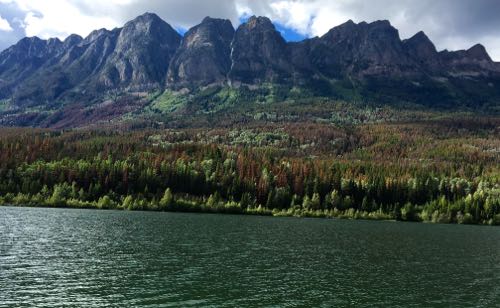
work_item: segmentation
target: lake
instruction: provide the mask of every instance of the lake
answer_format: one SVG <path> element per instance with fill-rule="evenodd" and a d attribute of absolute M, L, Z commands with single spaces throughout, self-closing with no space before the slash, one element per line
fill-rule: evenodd
<path fill-rule="evenodd" d="M 491 307 L 500 304 L 500 228 L 496 227 L 407 223 L 217 215 L 26 208 L 0 207 L 0 307 L 159 307 L 182 306 L 244 307 L 265 306 L 269 307 L 322 306 L 478 306 Z"/>

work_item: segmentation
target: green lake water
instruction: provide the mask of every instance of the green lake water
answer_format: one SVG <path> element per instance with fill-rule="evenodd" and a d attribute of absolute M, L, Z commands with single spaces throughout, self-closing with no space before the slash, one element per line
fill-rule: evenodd
<path fill-rule="evenodd" d="M 500 305 L 500 227 L 334 220 L 215 215 L 0 207 L 0 307 L 205 307 L 307 307 L 356 306 L 494 307 Z"/>

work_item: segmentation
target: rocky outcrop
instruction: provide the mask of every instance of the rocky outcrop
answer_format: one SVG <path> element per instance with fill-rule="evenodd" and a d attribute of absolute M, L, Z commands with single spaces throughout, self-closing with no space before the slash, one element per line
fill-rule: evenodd
<path fill-rule="evenodd" d="M 63 43 L 56 39 L 51 39 L 46 41 L 36 38 L 23 39 L 16 45 L 0 54 L 0 75 L 4 81 L 0 86 L 5 94 L 15 95 L 17 102 L 49 101 L 59 98 L 62 94 L 94 97 L 109 89 L 118 89 L 122 91 L 146 91 L 163 87 L 171 58 L 177 50 L 180 43 L 181 37 L 174 29 L 155 14 L 146 13 L 129 22 L 122 28 L 111 30 L 102 29 L 93 31 L 84 39 L 76 35 L 71 35 Z M 16 87 L 5 88 L 11 84 L 16 84 Z"/>
<path fill-rule="evenodd" d="M 148 13 L 138 17 L 125 25 L 120 31 L 115 44 L 113 51 L 107 59 L 105 63 L 103 71 L 98 74 L 98 82 L 102 84 L 107 88 L 121 88 L 136 91 L 144 91 L 156 88 L 160 88 L 164 83 L 171 59 L 177 50 L 181 40 L 181 36 L 168 24 L 158 17 L 157 15 Z"/>
<path fill-rule="evenodd" d="M 368 24 L 368 23 L 355 24 L 352 20 L 346 23 L 334 28 L 311 44 L 310 56 L 315 67 L 319 71 L 326 77 L 339 78 L 343 76 L 362 77 L 369 75 L 400 76 L 406 74 L 415 72 L 416 68 L 414 62 L 405 51 L 397 30 L 387 21 L 380 21 Z"/>
<path fill-rule="evenodd" d="M 207 17 L 203 20 L 201 24 L 190 29 L 185 35 L 179 48 L 172 59 L 169 70 L 167 80 L 167 84 L 175 88 L 203 86 L 225 83 L 228 74 L 231 68 L 231 43 L 233 39 L 235 30 L 229 20 L 215 19 Z"/>
<path fill-rule="evenodd" d="M 440 56 L 443 64 L 442 69 L 454 76 L 488 76 L 492 74 L 499 73 L 500 71 L 497 63 L 493 62 L 483 45 L 478 44 L 467 50 L 453 51 L 451 52 L 446 50 L 441 52 Z"/>
<path fill-rule="evenodd" d="M 425 70 L 434 72 L 438 72 L 441 66 L 441 62 L 437 51 L 435 46 L 425 33 L 421 31 L 416 34 L 412 37 L 408 39 L 403 41 L 404 49 L 409 56 L 421 67 Z"/>
<path fill-rule="evenodd" d="M 259 84 L 267 82 L 286 82 L 290 79 L 293 68 L 291 64 L 288 45 L 269 19 L 265 17 L 254 17 L 250 18 L 247 22 L 238 27 L 231 45 L 231 69 L 229 73 L 229 81 L 233 84 Z"/>
<path fill-rule="evenodd" d="M 53 58 L 58 56 L 64 49 L 63 43 L 59 39 L 42 40 L 36 37 L 31 37 L 22 39 L 18 43 L 3 51 L 0 55 L 0 97 L 5 98 L 13 95 L 18 87 L 35 73 L 48 61 Z"/>

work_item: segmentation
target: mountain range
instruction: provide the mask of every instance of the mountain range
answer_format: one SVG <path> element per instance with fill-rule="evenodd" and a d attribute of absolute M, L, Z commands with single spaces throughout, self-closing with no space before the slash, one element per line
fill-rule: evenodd
<path fill-rule="evenodd" d="M 324 35 L 297 42 L 286 42 L 267 17 L 252 17 L 235 29 L 229 20 L 207 18 L 181 36 L 176 30 L 155 14 L 146 13 L 125 24 L 123 28 L 95 30 L 85 38 L 73 34 L 63 41 L 56 38 L 45 40 L 35 37 L 25 38 L 0 53 L 0 119 L 9 118 L 11 122 L 0 120 L 4 124 L 33 124 L 29 121 L 15 121 L 22 114 L 72 107 L 76 108 L 104 102 L 112 94 L 161 92 L 165 90 L 188 96 L 207 88 L 224 88 L 254 90 L 271 85 L 283 88 L 283 100 L 290 93 L 302 92 L 304 96 L 377 101 L 406 101 L 432 107 L 455 108 L 462 106 L 469 108 L 498 107 L 500 100 L 500 64 L 492 60 L 482 45 L 476 45 L 467 50 L 455 51 L 438 51 L 423 31 L 402 41 L 397 30 L 387 21 L 366 22 L 356 23 L 349 21 L 332 29 Z"/>

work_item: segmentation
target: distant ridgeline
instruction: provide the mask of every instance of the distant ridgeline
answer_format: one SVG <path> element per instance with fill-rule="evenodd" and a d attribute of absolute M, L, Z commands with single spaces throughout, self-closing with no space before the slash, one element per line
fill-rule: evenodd
<path fill-rule="evenodd" d="M 251 102 L 263 92 L 277 101 L 309 97 L 323 97 L 352 101 L 389 103 L 408 102 L 430 107 L 498 110 L 500 99 L 500 63 L 493 62 L 482 45 L 476 45 L 466 51 L 438 51 L 423 31 L 406 40 L 401 40 L 398 31 L 387 21 L 357 24 L 350 21 L 332 29 L 324 35 L 299 42 L 286 42 L 267 17 L 253 17 L 235 29 L 229 20 L 206 18 L 182 37 L 171 26 L 154 14 L 147 13 L 125 24 L 124 28 L 95 30 L 86 39 L 74 34 L 63 41 L 56 39 L 42 40 L 35 37 L 23 39 L 0 54 L 0 125 L 49 125 L 62 116 L 59 110 L 78 110 L 80 117 L 110 118 L 143 108 L 151 101 L 146 94 L 168 90 L 186 98 L 208 88 L 215 89 L 206 93 L 206 100 L 217 99 L 221 92 L 235 91 L 240 103 L 246 99 Z M 102 103 L 108 107 L 104 111 L 90 112 L 89 106 L 103 108 Z M 250 95 L 240 95 L 241 91 L 255 93 Z"/>

